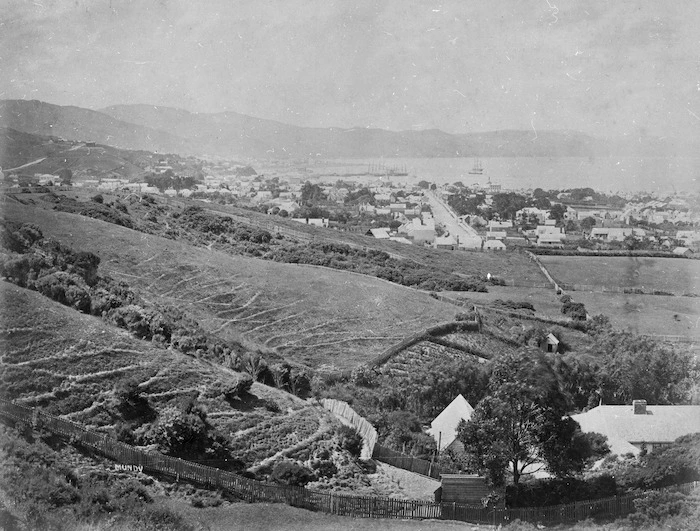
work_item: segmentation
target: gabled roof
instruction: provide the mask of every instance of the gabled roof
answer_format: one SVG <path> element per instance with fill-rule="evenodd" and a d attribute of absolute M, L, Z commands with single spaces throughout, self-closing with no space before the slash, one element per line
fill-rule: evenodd
<path fill-rule="evenodd" d="M 369 231 L 375 238 L 380 239 L 387 239 L 390 237 L 389 233 L 390 229 L 388 228 L 373 228 Z"/>
<path fill-rule="evenodd" d="M 613 447 L 613 452 L 617 453 L 614 447 L 616 443 L 669 443 L 681 436 L 692 433 L 700 432 L 700 406 L 668 406 L 658 405 L 646 407 L 646 414 L 634 414 L 632 405 L 615 406 L 611 405 L 602 405 L 585 412 L 570 417 L 579 423 L 583 432 L 597 432 L 607 436 Z"/>
<path fill-rule="evenodd" d="M 676 248 L 672 250 L 673 254 L 680 255 L 688 253 L 688 252 L 692 253 L 692 250 L 686 247 L 676 247 Z"/>
<path fill-rule="evenodd" d="M 438 450 L 442 451 L 455 441 L 457 434 L 457 427 L 462 420 L 469 421 L 473 412 L 473 408 L 464 397 L 460 394 L 431 422 L 431 426 L 427 431 L 435 440 L 439 446 Z"/>

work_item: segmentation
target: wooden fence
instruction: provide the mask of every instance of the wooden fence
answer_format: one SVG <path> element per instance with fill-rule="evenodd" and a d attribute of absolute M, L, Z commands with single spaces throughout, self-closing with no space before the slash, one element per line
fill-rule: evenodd
<path fill-rule="evenodd" d="M 418 474 L 435 479 L 439 480 L 441 472 L 439 467 L 433 463 L 429 461 L 410 456 L 404 454 L 378 444 L 375 444 L 372 458 L 378 461 Z"/>
<path fill-rule="evenodd" d="M 635 511 L 633 500 L 640 495 L 630 494 L 623 496 L 556 506 L 530 508 L 496 509 L 452 503 L 443 504 L 425 501 L 407 500 L 370 496 L 355 496 L 326 492 L 316 492 L 304 488 L 268 484 L 214 468 L 167 456 L 154 452 L 146 452 L 110 438 L 106 435 L 88 431 L 78 424 L 42 413 L 39 409 L 22 406 L 6 400 L 0 400 L 0 415 L 9 420 L 39 427 L 69 439 L 72 444 L 79 444 L 120 463 L 141 466 L 144 471 L 198 484 L 205 487 L 223 489 L 246 501 L 282 503 L 325 513 L 358 517 L 416 519 L 447 519 L 489 524 L 506 524 L 517 519 L 541 524 L 555 524 L 580 520 L 592 517 L 616 518 Z M 699 482 L 679 487 L 684 493 L 696 488 Z"/>

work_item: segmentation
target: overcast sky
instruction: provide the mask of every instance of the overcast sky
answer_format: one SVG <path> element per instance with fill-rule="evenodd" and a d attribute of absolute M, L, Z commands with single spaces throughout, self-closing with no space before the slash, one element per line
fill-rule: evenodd
<path fill-rule="evenodd" d="M 238 1 L 4 0 L 0 15 L 0 98 L 37 99 L 57 104 L 97 108 L 114 104 L 137 103 L 172 106 L 198 112 L 232 111 L 304 126 L 378 127 L 396 130 L 436 128 L 456 133 L 502 129 L 573 129 L 604 137 L 612 135 L 700 136 L 700 1 L 609 0 L 459 0 L 443 2 L 400 0 Z"/>

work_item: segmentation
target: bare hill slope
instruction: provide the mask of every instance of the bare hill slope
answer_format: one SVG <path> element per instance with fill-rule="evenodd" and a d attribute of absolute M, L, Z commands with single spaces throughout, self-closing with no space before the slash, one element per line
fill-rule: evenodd
<path fill-rule="evenodd" d="M 4 215 L 9 219 L 38 224 L 45 236 L 54 238 L 76 249 L 93 252 L 101 258 L 100 270 L 126 282 L 146 299 L 176 306 L 188 312 L 207 330 L 225 339 L 235 340 L 274 350 L 286 358 L 317 368 L 325 364 L 340 368 L 349 368 L 374 357 L 383 350 L 422 329 L 452 319 L 456 312 L 454 306 L 437 301 L 424 293 L 370 277 L 322 268 L 280 263 L 227 254 L 135 231 L 89 218 L 8 202 Z"/>

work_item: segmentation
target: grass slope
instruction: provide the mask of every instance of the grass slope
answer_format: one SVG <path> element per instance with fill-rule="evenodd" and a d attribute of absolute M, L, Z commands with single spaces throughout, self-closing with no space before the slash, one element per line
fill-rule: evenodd
<path fill-rule="evenodd" d="M 384 349 L 423 328 L 452 319 L 456 312 L 454 306 L 436 301 L 424 293 L 372 278 L 323 268 L 286 264 L 226 254 L 142 233 L 93 219 L 8 202 L 4 213 L 8 219 L 36 223 L 45 234 L 77 249 L 93 252 L 101 258 L 100 270 L 126 282 L 148 300 L 179 306 L 196 318 L 205 329 L 225 339 L 243 340 L 275 351 L 288 358 L 317 368 L 325 364 L 347 369 L 372 358 Z"/>

